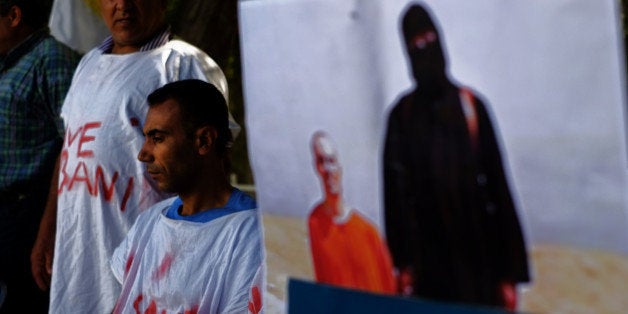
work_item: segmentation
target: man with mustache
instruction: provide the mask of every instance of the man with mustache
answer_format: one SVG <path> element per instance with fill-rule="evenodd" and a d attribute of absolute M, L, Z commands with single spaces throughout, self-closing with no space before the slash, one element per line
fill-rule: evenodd
<path fill-rule="evenodd" d="M 158 313 L 245 313 L 251 304 L 253 314 L 259 311 L 261 296 L 254 302 L 255 291 L 262 293 L 263 249 L 260 223 L 255 199 L 229 184 L 230 149 L 232 138 L 228 125 L 228 112 L 224 97 L 212 84 L 199 80 L 183 80 L 167 84 L 148 96 L 149 107 L 143 131 L 145 140 L 138 157 L 160 190 L 178 195 L 154 205 L 139 216 L 125 239 L 115 251 L 111 260 L 111 269 L 123 288 L 113 313 L 147 312 Z"/>
<path fill-rule="evenodd" d="M 167 0 L 101 0 L 99 4 L 102 16 L 111 34 L 97 47 L 88 52 L 82 59 L 77 69 L 62 110 L 65 127 L 65 139 L 56 170 L 58 184 L 52 185 L 48 205 L 41 223 L 38 238 L 32 254 L 33 273 L 41 289 L 51 288 L 50 313 L 110 313 L 121 288 L 110 270 L 108 261 L 116 246 L 120 243 L 139 214 L 152 205 L 168 196 L 158 190 L 153 180 L 145 174 L 142 164 L 135 158 L 143 142 L 142 129 L 147 110 L 146 95 L 166 83 L 182 79 L 196 78 L 212 82 L 227 99 L 227 85 L 223 72 L 209 56 L 190 44 L 174 39 L 166 20 Z"/>

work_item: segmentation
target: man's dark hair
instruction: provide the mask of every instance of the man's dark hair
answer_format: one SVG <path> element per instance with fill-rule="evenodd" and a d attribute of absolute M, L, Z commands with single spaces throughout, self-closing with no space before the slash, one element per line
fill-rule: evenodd
<path fill-rule="evenodd" d="M 225 99 L 222 94 L 214 85 L 204 81 L 196 79 L 187 79 L 169 83 L 153 91 L 147 98 L 150 107 L 166 101 L 166 100 L 173 99 L 179 104 L 183 126 L 188 136 L 192 136 L 195 130 L 204 126 L 210 126 L 215 127 L 218 133 L 215 145 L 216 151 L 220 157 L 224 157 L 230 147 L 232 140 L 232 136 L 229 126 L 228 109 Z"/>
<path fill-rule="evenodd" d="M 17 6 L 21 9 L 23 22 L 27 25 L 37 29 L 47 26 L 48 24 L 52 6 L 52 0 L 0 0 L 0 15 L 5 16 L 13 5 Z"/>

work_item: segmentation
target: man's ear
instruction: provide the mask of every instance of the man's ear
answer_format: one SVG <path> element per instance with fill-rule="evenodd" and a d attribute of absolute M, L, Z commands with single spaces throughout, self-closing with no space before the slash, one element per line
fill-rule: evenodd
<path fill-rule="evenodd" d="M 22 17 L 22 13 L 20 7 L 13 5 L 9 10 L 7 14 L 7 18 L 8 16 L 10 20 L 10 26 L 13 27 L 17 27 L 21 22 Z"/>
<path fill-rule="evenodd" d="M 196 142 L 198 149 L 198 153 L 201 155 L 205 155 L 212 151 L 214 143 L 217 137 L 217 132 L 215 128 L 210 126 L 205 126 L 200 128 L 196 132 Z"/>

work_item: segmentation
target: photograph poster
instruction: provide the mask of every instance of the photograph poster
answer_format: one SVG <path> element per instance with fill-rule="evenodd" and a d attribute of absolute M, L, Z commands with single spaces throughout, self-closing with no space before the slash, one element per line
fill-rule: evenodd
<path fill-rule="evenodd" d="M 265 308 L 269 313 L 285 312 L 288 301 L 287 285 L 293 279 L 395 297 L 403 296 L 509 308 L 528 313 L 624 313 L 628 307 L 628 199 L 626 137 L 626 72 L 620 2 L 578 0 L 509 2 L 489 1 L 422 1 L 242 0 L 238 1 L 248 146 L 258 204 L 263 216 L 267 266 Z"/>

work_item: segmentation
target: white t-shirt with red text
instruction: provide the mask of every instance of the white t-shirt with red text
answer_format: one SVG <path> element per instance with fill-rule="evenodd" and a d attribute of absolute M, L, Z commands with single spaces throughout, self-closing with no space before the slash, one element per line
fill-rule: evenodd
<path fill-rule="evenodd" d="M 50 313 L 110 313 L 120 292 L 120 286 L 110 270 L 109 261 L 114 249 L 122 240 L 140 213 L 167 196 L 159 193 L 137 157 L 143 141 L 142 128 L 148 108 L 146 98 L 151 92 L 169 82 L 181 79 L 196 78 L 214 83 L 222 92 L 226 92 L 226 80 L 223 73 L 213 60 L 199 49 L 179 40 L 171 40 L 161 47 L 146 51 L 120 55 L 106 54 L 96 48 L 86 54 L 82 59 L 76 71 L 61 112 L 65 126 L 65 137 L 61 155 L 58 189 L 57 225 L 51 289 Z"/>

